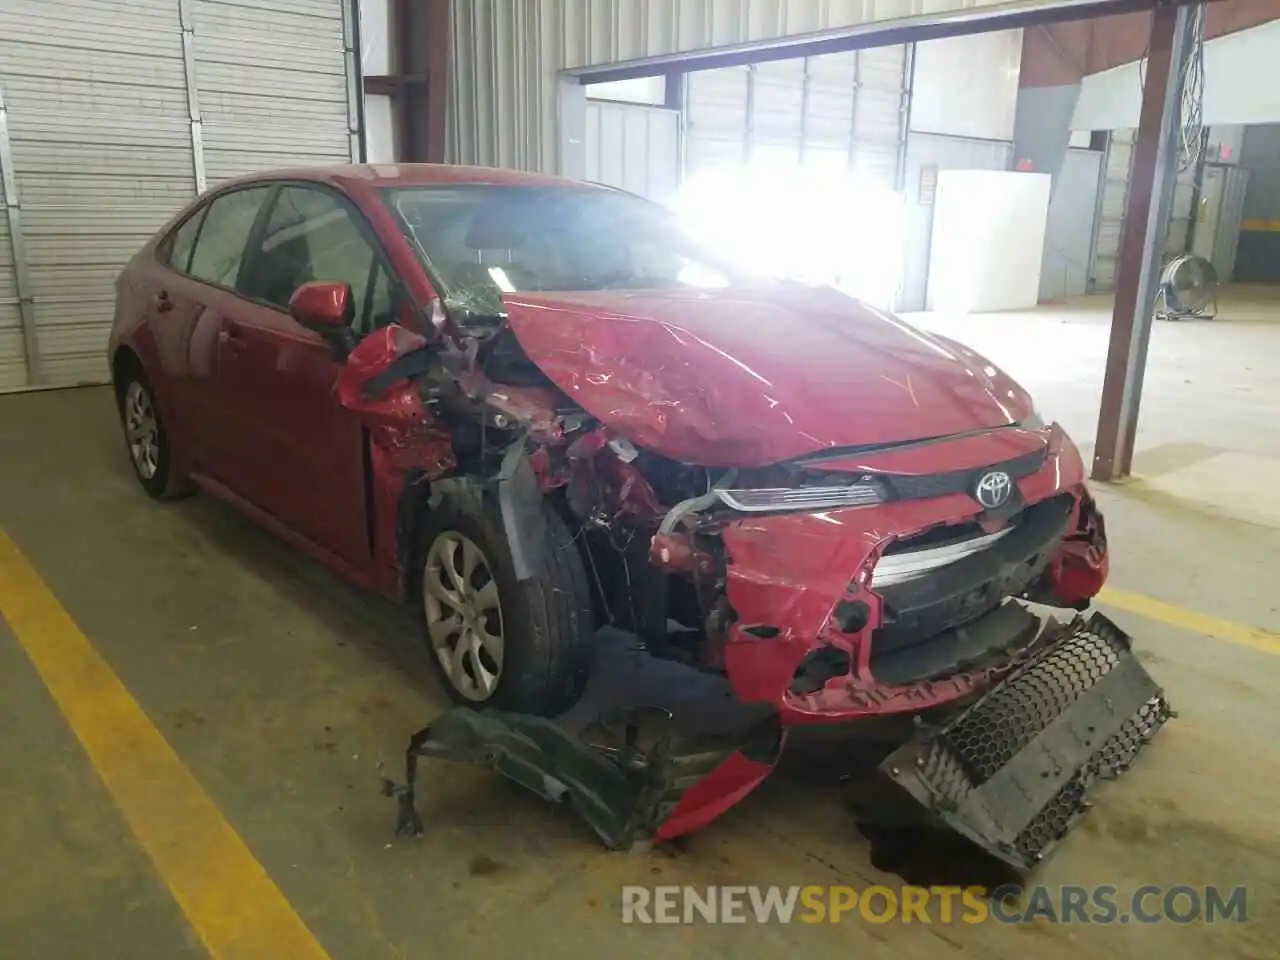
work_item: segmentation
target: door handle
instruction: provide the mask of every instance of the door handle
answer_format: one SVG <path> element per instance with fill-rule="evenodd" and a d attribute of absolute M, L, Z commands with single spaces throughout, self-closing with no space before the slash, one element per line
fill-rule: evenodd
<path fill-rule="evenodd" d="M 155 310 L 160 313 L 166 313 L 174 310 L 174 304 L 166 290 L 161 290 L 154 299 Z"/>
<path fill-rule="evenodd" d="M 219 342 L 234 349 L 243 349 L 247 344 L 247 342 L 241 333 L 236 327 L 225 325 L 219 330 L 218 337 Z"/>

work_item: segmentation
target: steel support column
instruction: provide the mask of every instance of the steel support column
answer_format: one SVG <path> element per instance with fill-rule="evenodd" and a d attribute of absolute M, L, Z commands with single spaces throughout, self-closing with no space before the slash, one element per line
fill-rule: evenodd
<path fill-rule="evenodd" d="M 362 46 L 361 41 L 359 0 L 341 0 L 343 32 L 344 62 L 347 92 L 347 118 L 349 149 L 349 156 L 352 162 L 361 163 L 367 161 L 367 140 L 365 128 L 362 71 Z"/>
<path fill-rule="evenodd" d="M 401 19 L 396 22 L 403 25 L 403 34 L 396 39 L 402 58 L 402 68 L 407 80 L 400 106 L 405 160 L 442 163 L 445 159 L 448 65 L 450 50 L 450 13 L 448 0 L 400 0 Z"/>
<path fill-rule="evenodd" d="M 184 80 L 188 106 L 189 135 L 192 153 L 192 171 L 196 194 L 202 194 L 207 188 L 206 166 L 203 149 L 202 118 L 199 100 L 196 64 L 196 34 L 191 0 L 179 0 L 179 16 L 183 54 Z"/>
<path fill-rule="evenodd" d="M 1161 6 L 1154 11 L 1139 122 L 1120 249 L 1113 315 L 1092 470 L 1094 480 L 1109 481 L 1127 477 L 1131 470 L 1133 446 L 1154 309 L 1162 251 L 1169 218 L 1176 175 L 1181 87 L 1181 77 L 1191 47 L 1193 6 Z"/>

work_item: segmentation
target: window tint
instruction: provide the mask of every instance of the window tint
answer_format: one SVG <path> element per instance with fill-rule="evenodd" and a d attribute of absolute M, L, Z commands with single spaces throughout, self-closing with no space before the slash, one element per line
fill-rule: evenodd
<path fill-rule="evenodd" d="M 257 187 L 227 194 L 216 198 L 210 205 L 191 260 L 189 273 L 198 279 L 226 287 L 234 287 L 238 276 L 248 236 L 264 199 L 268 193 L 269 187 Z"/>
<path fill-rule="evenodd" d="M 162 259 L 175 270 L 184 273 L 188 272 L 192 253 L 201 224 L 207 212 L 207 206 L 201 208 L 165 239 L 162 251 Z"/>
<path fill-rule="evenodd" d="M 353 209 L 329 192 L 305 187 L 286 186 L 280 191 L 270 215 L 244 293 L 285 308 L 296 288 L 310 281 L 338 281 L 350 284 L 356 317 L 353 327 L 362 334 L 392 321 L 391 283 L 372 246 L 358 227 Z"/>

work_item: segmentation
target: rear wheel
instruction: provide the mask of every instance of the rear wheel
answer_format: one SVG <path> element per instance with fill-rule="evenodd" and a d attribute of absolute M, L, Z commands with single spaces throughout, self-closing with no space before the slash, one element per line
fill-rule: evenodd
<path fill-rule="evenodd" d="M 494 510 L 476 501 L 441 505 L 424 522 L 421 554 L 422 614 L 433 663 L 452 698 L 459 703 L 550 716 L 571 706 L 581 694 L 590 664 L 593 630 L 589 591 L 581 559 L 564 522 L 545 505 L 548 536 L 531 579 L 518 581 L 501 521 Z"/>
<path fill-rule="evenodd" d="M 144 373 L 136 365 L 128 364 L 116 386 L 119 412 L 130 460 L 139 483 L 150 496 L 157 499 L 173 499 L 189 493 L 185 479 L 173 471 L 169 442 L 152 389 Z"/>

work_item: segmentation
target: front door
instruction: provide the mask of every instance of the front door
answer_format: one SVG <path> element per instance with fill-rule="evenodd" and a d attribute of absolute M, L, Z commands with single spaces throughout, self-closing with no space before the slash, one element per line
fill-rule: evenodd
<path fill-rule="evenodd" d="M 299 285 L 315 279 L 350 283 L 356 310 L 357 336 L 391 320 L 389 275 L 358 212 L 340 195 L 318 186 L 286 185 L 280 188 L 247 249 L 238 310 L 224 312 L 218 321 L 216 403 L 244 458 L 238 493 L 297 532 L 345 560 L 363 567 L 370 559 L 369 525 L 366 515 L 366 435 L 357 417 L 340 405 L 333 390 L 341 368 L 320 336 L 297 325 L 287 311 L 288 300 Z"/>

